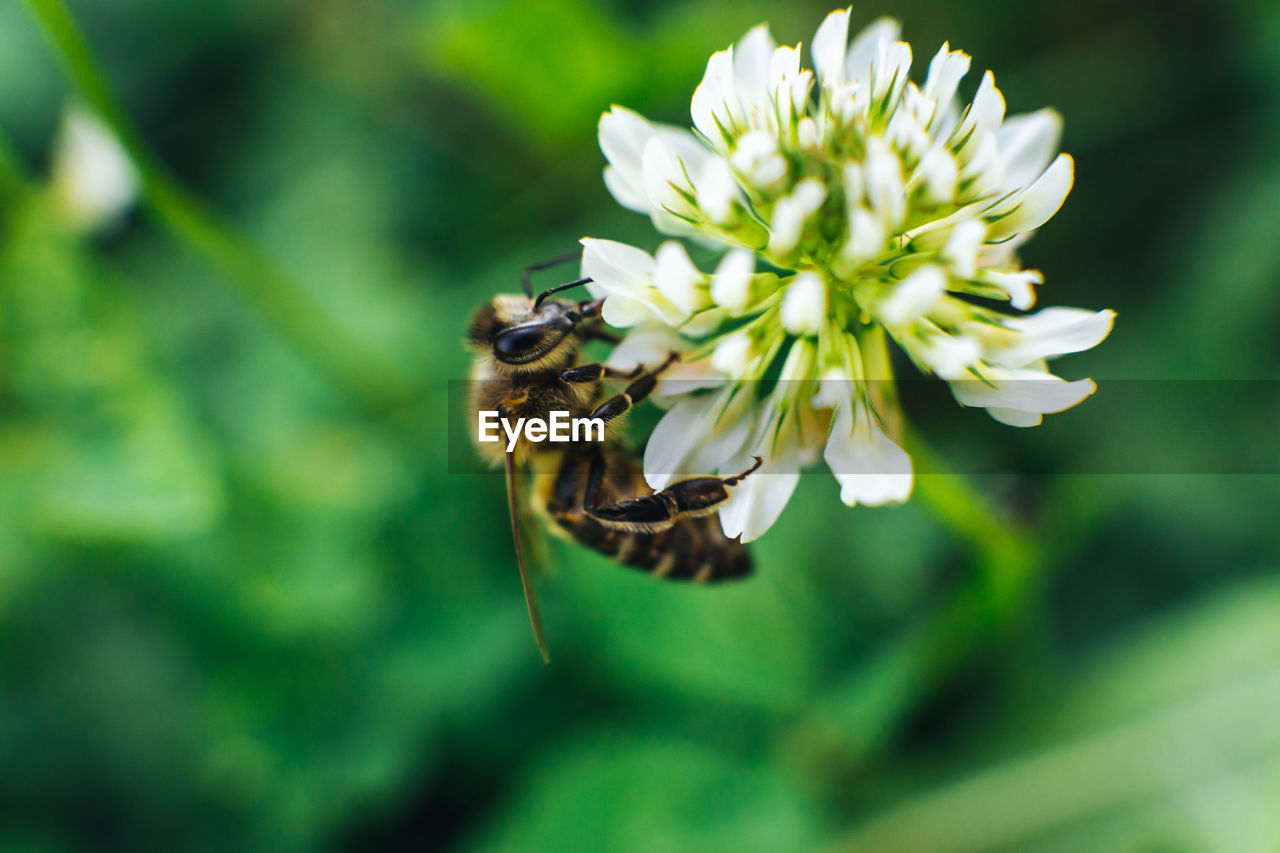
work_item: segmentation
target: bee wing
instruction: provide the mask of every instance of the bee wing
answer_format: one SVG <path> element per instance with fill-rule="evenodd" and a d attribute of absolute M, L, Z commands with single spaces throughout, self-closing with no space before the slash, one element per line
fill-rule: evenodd
<path fill-rule="evenodd" d="M 509 452 L 505 454 L 506 484 L 511 526 L 519 571 L 534 638 L 544 663 L 549 663 L 549 654 L 542 622 L 533 585 L 533 580 L 526 566 L 523 543 L 520 506 L 516 487 L 514 454 Z"/>

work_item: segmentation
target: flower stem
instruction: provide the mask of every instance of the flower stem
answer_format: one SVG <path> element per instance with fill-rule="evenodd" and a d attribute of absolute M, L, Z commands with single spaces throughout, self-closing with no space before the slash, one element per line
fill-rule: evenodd
<path fill-rule="evenodd" d="M 26 178 L 21 163 L 8 138 L 0 132 L 0 192 L 12 192 L 21 190 L 26 182 Z"/>
<path fill-rule="evenodd" d="M 140 172 L 142 198 L 163 227 L 222 271 L 246 299 L 256 307 L 285 340 L 317 366 L 337 388 L 377 415 L 392 413 L 414 397 L 414 388 L 401 368 L 350 334 L 308 295 L 303 287 L 273 260 L 204 205 L 173 178 L 133 124 L 112 91 L 87 42 L 61 0 L 24 0 L 74 87 L 116 134 Z"/>
<path fill-rule="evenodd" d="M 929 473 L 917 476 L 917 493 L 941 520 L 970 545 L 978 561 L 979 574 L 975 579 L 991 596 L 994 611 L 1007 614 L 1017 609 L 1023 598 L 1032 568 L 1041 563 L 1043 556 L 1031 535 L 959 474 L 940 473 L 946 469 L 932 451 L 912 436 L 907 437 L 907 448 L 918 468 Z"/>
<path fill-rule="evenodd" d="M 1015 629 L 1035 588 L 1035 570 L 1044 564 L 1044 556 L 1030 533 L 1008 518 L 960 474 L 934 473 L 945 470 L 931 451 L 909 435 L 905 445 L 917 468 L 931 473 L 916 474 L 916 494 L 973 552 L 977 570 L 946 602 L 861 666 L 807 716 L 803 726 L 793 734 L 816 755 L 835 756 L 850 769 L 861 769 L 892 744 L 896 729 L 923 700 L 941 684 L 956 675 L 977 650 Z"/>

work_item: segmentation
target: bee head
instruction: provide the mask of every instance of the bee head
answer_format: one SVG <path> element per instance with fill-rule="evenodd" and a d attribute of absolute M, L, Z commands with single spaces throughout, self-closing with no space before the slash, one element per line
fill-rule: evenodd
<path fill-rule="evenodd" d="M 467 339 L 474 350 L 490 353 L 496 362 L 514 372 L 529 372 L 567 365 L 577 349 L 577 339 L 573 334 L 579 322 L 591 315 L 581 304 L 546 298 L 536 305 L 525 296 L 499 295 L 490 303 L 479 309 L 473 319 Z"/>

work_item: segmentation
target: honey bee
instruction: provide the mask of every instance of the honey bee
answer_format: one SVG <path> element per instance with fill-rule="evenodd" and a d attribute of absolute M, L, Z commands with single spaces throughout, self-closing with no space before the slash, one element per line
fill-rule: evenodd
<path fill-rule="evenodd" d="M 509 510 L 517 560 L 533 632 L 544 663 L 550 659 L 521 540 L 521 515 L 527 501 L 550 531 L 659 578 L 703 584 L 744 578 L 753 568 L 745 545 L 724 535 L 715 512 L 729 498 L 731 489 L 760 466 L 759 456 L 750 468 L 732 477 L 702 476 L 679 480 L 656 492 L 647 486 L 636 453 L 624 447 L 614 434 L 622 416 L 652 392 L 661 374 L 679 358 L 674 352 L 659 364 L 623 372 L 600 363 L 578 363 L 583 344 L 594 339 L 617 343 L 600 320 L 601 300 L 570 301 L 549 298 L 552 294 L 589 283 L 590 279 L 573 280 L 533 296 L 530 273 L 579 258 L 581 251 L 525 268 L 522 277 L 524 295 L 498 295 L 473 315 L 466 342 L 476 356 L 471 378 L 469 408 L 473 425 L 484 412 L 496 412 L 508 422 L 522 418 L 548 420 L 553 411 L 604 421 L 603 441 L 536 442 L 518 434 L 509 442 L 476 445 L 492 463 L 505 465 Z M 623 391 L 606 396 L 603 383 L 613 379 L 627 382 Z M 529 473 L 527 493 L 518 488 L 518 471 Z"/>

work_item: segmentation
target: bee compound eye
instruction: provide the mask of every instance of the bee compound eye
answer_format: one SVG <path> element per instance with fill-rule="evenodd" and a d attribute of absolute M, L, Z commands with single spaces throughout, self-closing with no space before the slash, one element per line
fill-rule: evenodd
<path fill-rule="evenodd" d="M 544 330 L 535 326 L 527 326 L 509 329 L 499 334 L 495 340 L 494 347 L 495 353 L 504 360 L 517 360 L 536 351 L 544 341 Z"/>

